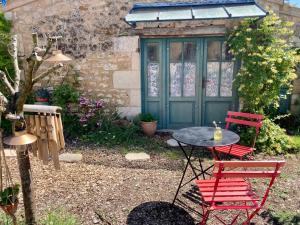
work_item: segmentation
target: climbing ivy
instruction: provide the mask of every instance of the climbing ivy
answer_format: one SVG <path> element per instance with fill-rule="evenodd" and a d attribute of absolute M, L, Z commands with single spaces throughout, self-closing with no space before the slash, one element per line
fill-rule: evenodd
<path fill-rule="evenodd" d="M 292 86 L 292 82 L 296 77 L 296 64 L 300 61 L 296 51 L 289 40 L 293 34 L 292 27 L 293 23 L 282 20 L 272 12 L 262 20 L 252 18 L 244 20 L 228 34 L 228 41 L 229 50 L 236 60 L 240 60 L 242 64 L 234 83 L 238 90 L 239 95 L 243 101 L 243 111 L 252 112 L 258 112 L 262 113 L 264 108 L 271 106 L 278 107 L 280 98 L 280 89 L 284 87 L 291 90 Z"/>

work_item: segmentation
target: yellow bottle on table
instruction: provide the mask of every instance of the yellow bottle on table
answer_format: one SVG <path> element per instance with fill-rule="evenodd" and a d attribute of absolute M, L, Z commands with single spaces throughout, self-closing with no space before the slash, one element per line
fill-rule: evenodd
<path fill-rule="evenodd" d="M 215 141 L 219 141 L 222 140 L 222 131 L 220 127 L 216 127 L 216 128 L 214 132 L 214 139 Z"/>

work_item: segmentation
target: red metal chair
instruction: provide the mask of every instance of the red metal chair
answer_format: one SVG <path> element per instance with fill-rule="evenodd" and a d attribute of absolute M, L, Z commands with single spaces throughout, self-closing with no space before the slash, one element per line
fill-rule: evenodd
<path fill-rule="evenodd" d="M 233 124 L 243 125 L 246 126 L 255 127 L 256 129 L 256 133 L 253 141 L 251 146 L 246 146 L 238 144 L 234 144 L 230 146 L 226 146 L 218 147 L 214 148 L 214 150 L 217 154 L 221 153 L 232 156 L 237 157 L 241 159 L 245 156 L 247 155 L 251 155 L 255 149 L 254 147 L 255 147 L 256 140 L 260 130 L 264 116 L 259 114 L 252 114 L 248 113 L 236 112 L 228 111 L 227 116 L 226 120 L 225 118 L 226 124 L 226 129 L 230 129 L 228 128 Z"/>
<path fill-rule="evenodd" d="M 242 211 L 245 211 L 246 220 L 237 224 L 244 224 L 242 225 L 250 224 L 251 219 L 255 216 L 264 205 L 269 194 L 270 189 L 274 183 L 276 177 L 280 175 L 280 168 L 286 163 L 283 161 L 216 161 L 214 166 L 214 178 L 207 180 L 197 180 L 196 182 L 203 202 L 202 206 L 203 214 L 203 218 L 199 225 L 205 225 L 211 213 L 218 210 L 228 210 L 239 211 L 239 213 L 235 215 L 230 223 L 226 222 L 220 217 L 215 215 L 214 217 L 220 222 L 224 224 L 232 224 L 236 223 L 240 216 Z M 261 178 L 270 180 L 266 188 L 259 195 L 255 193 L 251 185 L 250 180 L 254 178 Z M 261 189 L 263 182 L 259 183 Z"/>

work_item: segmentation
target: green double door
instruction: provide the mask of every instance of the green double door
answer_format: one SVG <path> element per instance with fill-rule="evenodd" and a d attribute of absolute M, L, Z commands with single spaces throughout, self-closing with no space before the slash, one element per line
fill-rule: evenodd
<path fill-rule="evenodd" d="M 167 38 L 165 39 L 142 39 L 142 113 L 152 113 L 158 120 L 158 126 L 162 129 L 164 128 L 173 129 L 191 126 L 212 125 L 212 120 L 223 122 L 228 110 L 236 109 L 235 94 L 232 83 L 236 69 L 231 57 L 222 38 Z"/>

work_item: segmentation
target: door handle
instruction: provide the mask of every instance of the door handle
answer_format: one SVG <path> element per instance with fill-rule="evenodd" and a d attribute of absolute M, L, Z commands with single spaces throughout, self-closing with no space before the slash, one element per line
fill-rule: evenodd
<path fill-rule="evenodd" d="M 206 88 L 207 79 L 206 81 L 206 79 L 202 79 L 202 89 Z"/>

